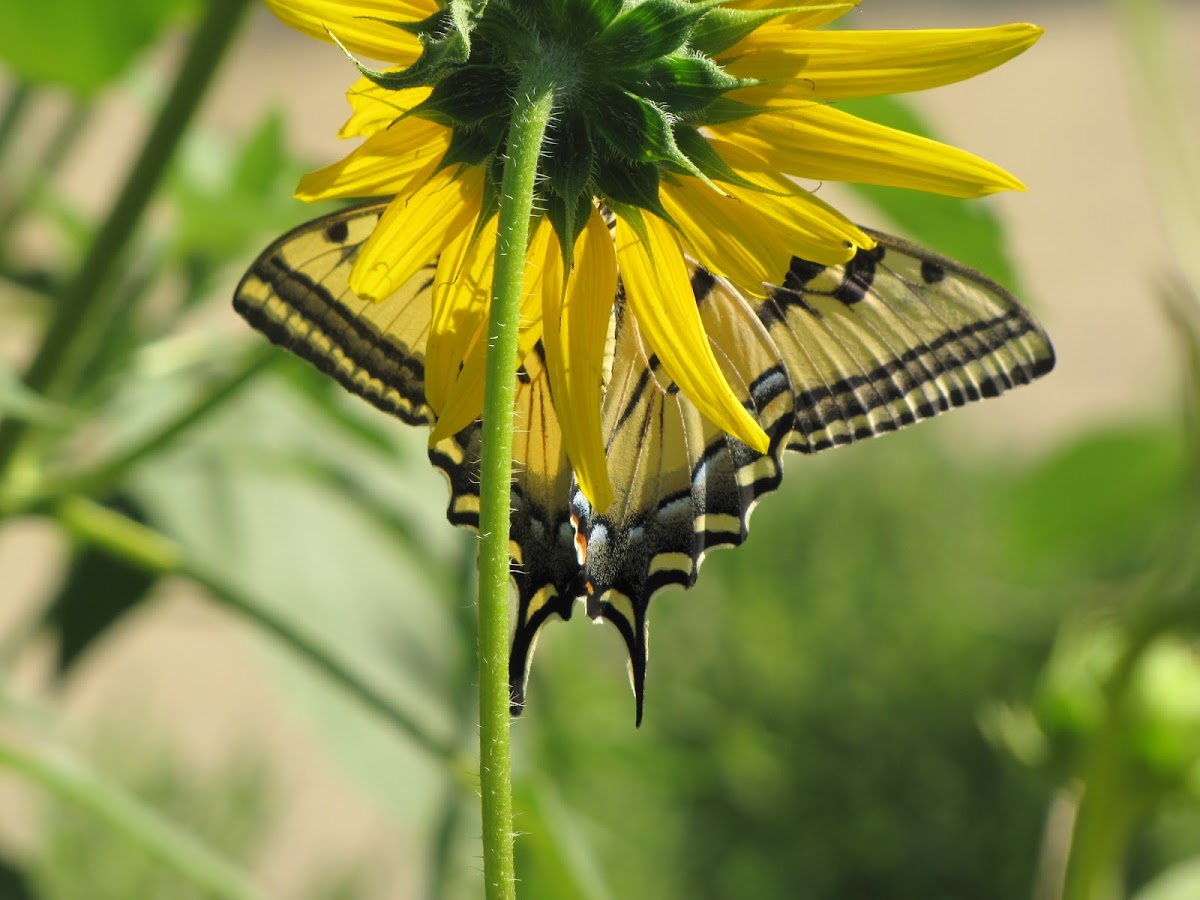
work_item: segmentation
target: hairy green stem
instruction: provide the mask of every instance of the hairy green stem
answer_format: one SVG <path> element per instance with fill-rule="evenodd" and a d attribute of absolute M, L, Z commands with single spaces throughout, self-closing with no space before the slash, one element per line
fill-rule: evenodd
<path fill-rule="evenodd" d="M 435 735 L 323 647 L 269 608 L 214 573 L 198 561 L 189 558 L 183 549 L 167 537 L 113 510 L 81 497 L 68 497 L 59 503 L 55 511 L 59 520 L 72 536 L 153 573 L 185 577 L 204 587 L 212 598 L 251 622 L 262 632 L 271 635 L 396 728 L 432 755 L 446 763 L 451 772 L 458 773 L 464 769 L 454 742 Z"/>
<path fill-rule="evenodd" d="M 249 4 L 249 0 L 215 0 L 205 5 L 206 15 L 194 34 L 189 50 L 163 107 L 110 213 L 97 232 L 76 274 L 62 289 L 53 318 L 38 351 L 24 378 L 29 389 L 53 397 L 55 381 L 62 365 L 76 351 L 80 334 L 96 333 L 92 325 L 116 314 L 111 302 L 102 305 L 94 302 L 120 259 L 139 220 L 167 168 L 182 137 Z M 5 475 L 30 423 L 12 418 L 0 422 L 0 481 Z"/>
<path fill-rule="evenodd" d="M 489 322 L 481 453 L 479 589 L 480 766 L 485 886 L 488 900 L 504 900 L 515 897 L 510 756 L 510 701 L 508 677 L 509 580 L 510 572 L 509 538 L 515 377 L 521 293 L 534 190 L 541 147 L 552 109 L 553 93 L 551 81 L 539 73 L 526 76 L 519 87 L 507 139 L 507 153 L 501 191 L 492 302 Z"/>
<path fill-rule="evenodd" d="M 6 737 L 0 741 L 0 768 L 9 769 L 58 798 L 102 821 L 111 831 L 124 837 L 203 890 L 206 895 L 223 900 L 264 900 L 265 896 L 246 875 L 197 839 L 127 794 L 117 789 L 76 761 L 53 752 L 26 749 Z"/>

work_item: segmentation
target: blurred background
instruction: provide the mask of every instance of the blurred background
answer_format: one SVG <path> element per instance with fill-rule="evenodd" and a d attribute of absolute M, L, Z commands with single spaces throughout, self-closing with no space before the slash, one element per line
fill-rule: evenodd
<path fill-rule="evenodd" d="M 788 463 L 785 486 L 759 506 L 747 545 L 710 556 L 696 590 L 657 599 L 645 724 L 636 731 L 619 636 L 582 618 L 547 627 L 514 741 L 522 897 L 1083 898 L 1200 897 L 1200 693 L 1196 422 L 1199 169 L 1200 4 L 866 2 L 844 23 L 855 28 L 961 27 L 1034 20 L 1048 32 L 1023 58 L 969 83 L 856 109 L 977 152 L 1022 177 L 1030 191 L 965 204 L 825 185 L 819 191 L 864 223 L 904 233 L 1010 284 L 1040 316 L 1059 352 L 1058 369 L 1041 383 L 880 440 Z M 243 896 L 187 875 L 179 847 L 214 872 L 219 858 L 270 896 L 305 898 L 466 897 L 480 894 L 474 719 L 472 540 L 444 523 L 445 485 L 424 458 L 425 435 L 386 419 L 297 362 L 266 351 L 228 305 L 239 276 L 271 238 L 320 212 L 290 199 L 299 174 L 345 154 L 336 137 L 354 70 L 336 49 L 285 29 L 260 6 L 251 8 L 136 229 L 91 290 L 94 308 L 55 385 L 31 392 L 20 381 L 89 262 L 203 16 L 222 4 L 140 0 L 121 9 L 50 0 L 7 10 L 0 40 L 0 412 L 25 431 L 0 492 L 0 899 Z M 332 676 L 296 647 L 308 640 L 340 668 Z"/>

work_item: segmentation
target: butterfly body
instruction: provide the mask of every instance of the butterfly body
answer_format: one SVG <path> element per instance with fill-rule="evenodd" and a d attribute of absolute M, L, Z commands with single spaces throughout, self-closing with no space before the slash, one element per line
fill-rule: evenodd
<path fill-rule="evenodd" d="M 541 627 L 554 616 L 567 619 L 580 598 L 589 616 L 611 621 L 627 646 L 640 722 L 646 671 L 648 606 L 655 592 L 669 585 L 692 586 L 706 551 L 746 540 L 750 513 L 760 496 L 779 487 L 784 449 L 810 453 L 877 435 L 1031 381 L 1054 367 L 1053 349 L 1039 325 L 1010 293 L 967 268 L 896 238 L 873 233 L 879 244 L 842 266 L 824 267 L 798 258 L 764 297 L 746 297 L 728 282 L 691 261 L 692 288 L 713 350 L 727 382 L 769 437 L 768 451 L 760 455 L 703 418 L 648 351 L 619 288 L 612 315 L 602 408 L 602 427 L 615 500 L 607 510 L 593 510 L 573 478 L 554 411 L 542 347 L 537 344 L 517 371 L 511 547 L 518 606 L 510 675 L 514 712 L 524 704 L 528 668 Z M 297 228 L 264 251 L 237 288 L 234 307 L 257 329 L 336 378 L 344 387 L 410 424 L 431 425 L 436 421 L 424 394 L 424 350 L 431 317 L 432 265 L 380 303 L 367 303 L 349 291 L 348 275 L 359 248 L 387 206 L 378 201 L 347 209 Z M 451 523 L 478 528 L 479 422 L 430 447 L 430 460 L 449 478 Z"/>

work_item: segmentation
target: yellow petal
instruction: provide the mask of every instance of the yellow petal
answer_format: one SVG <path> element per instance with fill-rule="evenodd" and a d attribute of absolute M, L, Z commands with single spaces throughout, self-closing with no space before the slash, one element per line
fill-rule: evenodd
<path fill-rule="evenodd" d="M 664 183 L 659 191 L 666 210 L 680 227 L 685 242 L 705 267 L 729 279 L 740 289 L 754 296 L 766 296 L 765 284 L 781 284 L 794 256 L 826 265 L 844 263 L 854 255 L 855 247 L 843 236 L 815 235 L 806 215 L 810 206 L 824 213 L 826 208 L 805 192 L 782 196 L 743 191 L 733 195 L 719 194 L 696 179 L 684 178 L 673 184 Z"/>
<path fill-rule="evenodd" d="M 613 500 L 601 423 L 602 378 L 608 328 L 617 287 L 617 263 L 611 235 L 599 211 L 594 208 L 573 250 L 573 268 L 564 292 L 562 285 L 562 255 L 557 241 L 548 242 L 542 304 L 544 346 L 552 396 L 566 451 L 578 482 L 593 509 L 603 513 Z"/>
<path fill-rule="evenodd" d="M 828 106 L 813 104 L 776 110 L 736 122 L 709 127 L 711 132 L 762 157 L 778 170 L 799 178 L 888 185 L 966 198 L 983 196 L 1003 190 L 1024 190 L 1024 185 L 1007 171 L 973 154 L 941 143 L 867 121 Z"/>
<path fill-rule="evenodd" d="M 451 388 L 444 407 L 430 436 L 430 446 L 456 433 L 480 417 L 483 405 L 486 365 L 486 336 L 491 296 L 489 268 L 489 284 L 488 299 L 483 321 L 469 347 L 460 372 Z M 543 318 L 541 301 L 543 277 L 543 263 L 552 229 L 544 216 L 531 238 L 524 267 L 516 364 L 520 366 L 542 335 Z"/>
<path fill-rule="evenodd" d="M 431 88 L 423 86 L 398 91 L 384 89 L 362 76 L 347 92 L 347 98 L 352 109 L 352 115 L 337 133 L 339 138 L 368 137 L 395 124 L 399 125 L 397 120 L 427 98 L 431 92 Z"/>
<path fill-rule="evenodd" d="M 492 288 L 492 276 L 496 239 L 496 224 L 493 218 L 478 231 L 468 227 L 451 239 L 439 257 L 433 287 L 433 308 L 425 360 L 425 385 L 427 401 L 436 414 L 440 414 L 465 358 L 486 324 Z"/>
<path fill-rule="evenodd" d="M 320 40 L 329 41 L 330 32 L 352 53 L 405 66 L 411 65 L 420 56 L 421 46 L 416 36 L 384 22 L 374 21 L 371 17 L 392 21 L 421 21 L 437 11 L 437 4 L 432 0 L 319 0 L 265 0 L 267 6 L 284 23 Z"/>
<path fill-rule="evenodd" d="M 765 454 L 769 445 L 769 438 L 732 392 L 716 360 L 704 329 L 676 233 L 670 225 L 653 215 L 645 215 L 644 220 L 647 243 L 639 236 L 632 225 L 623 219 L 619 219 L 615 237 L 619 267 L 630 309 L 649 348 L 658 358 L 668 375 L 702 414 L 719 427 L 757 451 Z"/>
<path fill-rule="evenodd" d="M 737 173 L 748 181 L 763 187 L 763 193 L 733 186 L 729 190 L 743 201 L 775 218 L 787 223 L 779 225 L 792 235 L 789 239 L 806 245 L 815 244 L 814 252 L 823 258 L 804 257 L 821 263 L 826 258 L 844 260 L 839 253 L 849 245 L 869 250 L 876 245 L 870 236 L 831 205 L 826 203 L 779 172 L 777 164 L 763 155 L 740 145 L 710 136 L 711 146 Z"/>
<path fill-rule="evenodd" d="M 415 175 L 410 183 L 391 203 L 360 252 L 350 276 L 350 290 L 366 300 L 381 300 L 391 295 L 422 267 L 432 261 L 450 241 L 468 227 L 480 211 L 483 192 L 483 170 L 478 166 L 461 171 L 457 166 L 434 172 L 439 161 L 435 159 L 428 167 Z"/>
<path fill-rule="evenodd" d="M 297 198 L 307 201 L 335 198 L 352 198 L 390 195 L 399 193 L 417 173 L 441 158 L 449 147 L 451 130 L 424 119 L 412 117 L 372 135 L 362 145 L 340 161 L 303 176 L 296 190 Z"/>
<path fill-rule="evenodd" d="M 765 24 L 737 45 L 741 55 L 726 65 L 730 75 L 767 82 L 734 94 L 737 100 L 754 105 L 772 105 L 809 100 L 830 100 L 918 91 L 965 80 L 998 66 L 1028 49 L 1041 35 L 1043 30 L 1027 23 L 975 29 L 890 31 L 815 31 L 800 29 L 783 20 Z"/>

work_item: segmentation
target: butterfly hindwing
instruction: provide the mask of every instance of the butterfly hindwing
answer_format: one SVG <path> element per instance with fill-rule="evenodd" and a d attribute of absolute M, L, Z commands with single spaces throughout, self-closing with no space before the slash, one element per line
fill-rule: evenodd
<path fill-rule="evenodd" d="M 902 240 L 874 233 L 879 245 L 842 266 L 822 266 L 795 258 L 782 286 L 767 286 L 766 298 L 746 298 L 692 262 L 693 288 L 713 349 L 732 388 L 770 436 L 770 452 L 760 455 L 711 426 L 676 388 L 641 342 L 634 322 L 625 319 L 618 301 L 614 375 L 605 389 L 604 424 L 617 503 L 603 515 L 595 515 L 577 490 L 572 501 L 587 551 L 584 576 L 590 614 L 612 621 L 627 646 L 639 721 L 641 716 L 647 652 L 647 609 L 654 592 L 670 584 L 691 587 L 705 552 L 710 546 L 739 544 L 745 538 L 754 501 L 781 482 L 780 454 L 784 448 L 810 453 L 891 431 L 967 402 L 997 395 L 1048 372 L 1055 362 L 1051 345 L 1035 319 L 1006 290 L 967 268 Z"/>
<path fill-rule="evenodd" d="M 551 401 L 541 342 L 537 343 L 518 371 L 514 410 L 513 483 L 511 504 L 510 549 L 512 581 L 517 590 L 517 608 L 510 662 L 510 693 L 514 715 L 523 708 L 529 668 L 541 628 L 555 613 L 562 619 L 570 618 L 578 588 L 579 571 L 568 504 L 572 478 L 558 423 Z M 440 442 L 429 451 L 432 463 L 446 475 L 452 493 L 447 513 L 450 522 L 479 530 L 479 496 L 480 426 L 478 421 L 453 437 Z"/>
<path fill-rule="evenodd" d="M 715 546 L 741 544 L 747 533 L 749 515 L 758 496 L 777 487 L 781 477 L 780 457 L 793 422 L 792 390 L 775 346 L 750 307 L 736 289 L 692 263 L 692 286 L 712 349 L 732 390 L 770 436 L 770 452 L 760 455 L 709 422 L 679 390 L 642 340 L 636 322 L 617 298 L 612 373 L 603 398 L 602 419 L 615 501 L 603 514 L 593 511 L 580 491 L 573 492 L 573 510 L 586 555 L 583 574 L 589 615 L 612 621 L 626 643 L 640 722 L 647 656 L 647 610 L 653 594 L 670 584 L 691 587 L 705 552 Z"/>

